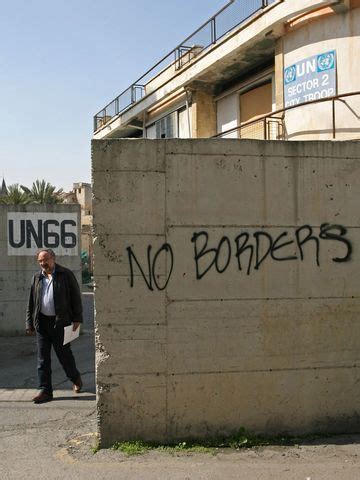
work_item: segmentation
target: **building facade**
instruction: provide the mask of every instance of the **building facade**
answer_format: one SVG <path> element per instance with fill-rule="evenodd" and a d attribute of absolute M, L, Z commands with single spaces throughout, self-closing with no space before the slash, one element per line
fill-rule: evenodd
<path fill-rule="evenodd" d="M 260 0 L 251 2 L 232 0 L 219 12 L 98 113 L 94 116 L 94 138 L 206 138 L 220 135 L 226 138 L 239 138 L 297 140 L 358 139 L 360 132 L 360 95 L 358 83 L 360 68 L 353 55 L 360 47 L 360 0 Z"/>

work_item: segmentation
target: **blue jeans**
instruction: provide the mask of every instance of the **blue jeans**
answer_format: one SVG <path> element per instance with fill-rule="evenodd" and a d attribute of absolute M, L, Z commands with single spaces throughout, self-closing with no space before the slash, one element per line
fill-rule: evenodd
<path fill-rule="evenodd" d="M 74 383 L 79 378 L 80 374 L 76 367 L 75 359 L 71 350 L 70 343 L 63 345 L 64 335 L 64 328 L 55 326 L 55 317 L 44 316 L 41 312 L 39 315 L 39 328 L 37 332 L 38 362 L 38 368 L 39 388 L 43 391 L 49 394 L 53 393 L 51 374 L 51 347 L 53 346 L 58 359 L 64 370 L 67 377 Z"/>

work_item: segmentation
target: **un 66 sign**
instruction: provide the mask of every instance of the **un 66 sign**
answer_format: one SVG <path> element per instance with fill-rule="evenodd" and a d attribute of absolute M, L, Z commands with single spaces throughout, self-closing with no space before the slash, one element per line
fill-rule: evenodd
<path fill-rule="evenodd" d="M 78 219 L 76 213 L 30 212 L 9 212 L 7 219 L 8 255 L 34 255 L 39 248 L 50 248 L 54 250 L 57 255 L 78 255 Z"/>

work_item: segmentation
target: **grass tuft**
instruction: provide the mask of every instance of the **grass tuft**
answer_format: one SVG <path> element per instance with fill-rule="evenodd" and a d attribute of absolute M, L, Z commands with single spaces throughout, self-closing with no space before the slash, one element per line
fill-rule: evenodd
<path fill-rule="evenodd" d="M 100 449 L 100 443 L 98 438 L 97 437 L 94 444 L 91 448 L 91 452 L 95 455 Z"/>
<path fill-rule="evenodd" d="M 189 443 L 184 441 L 174 445 L 160 445 L 155 447 L 155 450 L 164 452 L 172 454 L 179 453 L 213 453 L 215 449 L 214 448 L 203 445 L 193 443 Z"/>
<path fill-rule="evenodd" d="M 140 441 L 135 441 L 131 442 L 115 442 L 113 446 L 112 447 L 113 450 L 118 450 L 124 453 L 129 456 L 138 455 L 142 454 L 149 450 L 151 448 L 150 445 Z"/>
<path fill-rule="evenodd" d="M 271 445 L 284 446 L 296 446 L 301 439 L 300 437 L 281 436 L 275 437 L 264 437 L 253 434 L 241 428 L 237 433 L 229 437 L 208 439 L 192 441 L 184 441 L 174 444 L 166 444 L 146 443 L 141 441 L 121 442 L 116 442 L 111 449 L 118 450 L 129 456 L 143 454 L 151 450 L 164 452 L 172 454 L 181 453 L 205 453 L 216 454 L 221 449 L 229 448 L 238 450 L 242 449 L 267 446 Z M 99 447 L 97 445 L 92 451 L 98 451 Z"/>

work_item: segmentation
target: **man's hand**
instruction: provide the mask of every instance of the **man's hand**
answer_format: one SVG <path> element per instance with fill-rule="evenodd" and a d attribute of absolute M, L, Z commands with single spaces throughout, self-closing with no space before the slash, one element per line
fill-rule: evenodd
<path fill-rule="evenodd" d="M 80 324 L 80 322 L 73 322 L 73 329 L 71 330 L 76 331 Z"/>
<path fill-rule="evenodd" d="M 35 329 L 33 328 L 26 328 L 26 332 L 25 330 L 26 335 L 30 336 L 35 334 Z"/>

